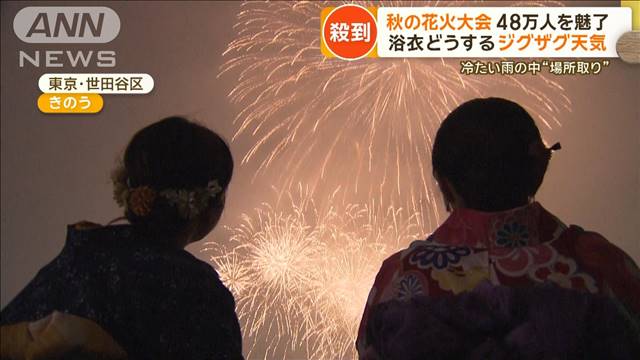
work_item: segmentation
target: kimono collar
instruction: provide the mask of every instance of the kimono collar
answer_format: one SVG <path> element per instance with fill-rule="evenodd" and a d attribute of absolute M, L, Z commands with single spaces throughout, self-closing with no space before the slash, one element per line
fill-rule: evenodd
<path fill-rule="evenodd" d="M 143 234 L 130 224 L 99 226 L 91 228 L 81 228 L 76 225 L 68 225 L 67 230 L 67 236 L 65 246 L 68 249 L 92 249 L 115 248 L 123 247 L 132 249 L 143 247 L 175 251 L 167 243 Z"/>
<path fill-rule="evenodd" d="M 112 242 L 130 242 L 133 236 L 133 230 L 131 225 L 121 225 L 99 226 L 88 228 L 82 228 L 77 224 L 67 225 L 67 231 L 66 246 L 73 246 L 71 247 L 82 246 L 96 242 L 103 242 L 107 241 Z"/>
<path fill-rule="evenodd" d="M 533 203 L 520 207 L 498 212 L 486 212 L 464 208 L 454 210 L 449 217 L 431 236 L 428 240 L 442 244 L 483 248 L 531 246 L 554 240 L 567 228 L 562 222 L 536 202 Z"/>

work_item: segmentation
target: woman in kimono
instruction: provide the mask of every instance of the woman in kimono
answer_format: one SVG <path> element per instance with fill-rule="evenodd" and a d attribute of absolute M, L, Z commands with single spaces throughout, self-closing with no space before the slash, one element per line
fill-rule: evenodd
<path fill-rule="evenodd" d="M 640 310 L 640 270 L 629 256 L 602 236 L 575 226 L 568 226 L 533 199 L 542 182 L 553 150 L 559 149 L 559 144 L 547 149 L 531 116 L 518 104 L 498 98 L 472 100 L 456 108 L 442 123 L 435 138 L 432 154 L 433 171 L 451 216 L 426 239 L 418 241 L 384 261 L 371 290 L 360 326 L 357 343 L 360 359 L 525 358 L 634 358 L 640 336 L 635 318 Z"/>
<path fill-rule="evenodd" d="M 142 129 L 132 139 L 125 152 L 123 161 L 113 173 L 115 200 L 124 207 L 127 224 L 103 226 L 84 223 L 69 226 L 65 246 L 59 255 L 37 273 L 35 278 L 2 310 L 0 317 L 3 331 L 3 357 L 11 352 L 38 358 L 32 354 L 60 353 L 60 349 L 76 352 L 111 349 L 107 354 L 135 359 L 242 359 L 241 335 L 233 297 L 210 265 L 197 259 L 183 248 L 189 244 L 202 239 L 216 226 L 224 207 L 226 190 L 232 177 L 233 161 L 229 148 L 219 136 L 207 128 L 179 117 L 170 117 Z M 6 335 L 16 340 L 11 344 L 4 340 Z"/>

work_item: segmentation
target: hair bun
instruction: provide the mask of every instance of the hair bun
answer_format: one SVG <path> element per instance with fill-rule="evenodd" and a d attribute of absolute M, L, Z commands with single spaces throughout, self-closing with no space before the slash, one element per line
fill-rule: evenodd
<path fill-rule="evenodd" d="M 154 202 L 156 198 L 157 194 L 154 190 L 147 186 L 141 186 L 135 188 L 130 191 L 128 201 L 129 209 L 137 216 L 143 217 L 148 215 L 151 211 Z"/>

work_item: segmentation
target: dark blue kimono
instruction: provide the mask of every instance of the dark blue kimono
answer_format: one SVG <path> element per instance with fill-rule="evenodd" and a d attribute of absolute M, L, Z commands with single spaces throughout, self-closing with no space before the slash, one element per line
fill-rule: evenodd
<path fill-rule="evenodd" d="M 132 359 L 242 359 L 242 340 L 233 296 L 221 282 L 215 270 L 208 264 L 197 259 L 186 250 L 170 248 L 138 234 L 131 225 L 118 225 L 86 230 L 78 230 L 69 225 L 67 240 L 62 252 L 49 264 L 45 266 L 17 297 L 0 312 L 1 325 L 43 318 L 55 310 L 91 319 L 112 335 Z"/>

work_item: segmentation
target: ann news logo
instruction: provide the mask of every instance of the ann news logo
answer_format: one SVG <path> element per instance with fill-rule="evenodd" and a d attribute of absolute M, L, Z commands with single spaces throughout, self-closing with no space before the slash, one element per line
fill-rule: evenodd
<path fill-rule="evenodd" d="M 120 19 L 116 12 L 107 7 L 95 6 L 67 6 L 51 7 L 46 6 L 42 7 L 26 7 L 20 10 L 14 18 L 13 27 L 16 36 L 25 43 L 36 44 L 105 44 L 116 38 L 120 30 Z M 67 66 L 74 67 L 88 67 L 92 65 L 99 67 L 116 67 L 116 51 L 102 50 L 81 50 L 69 49 L 67 50 L 47 50 L 19 51 L 19 66 L 23 67 L 28 63 L 35 67 L 58 68 Z"/>

